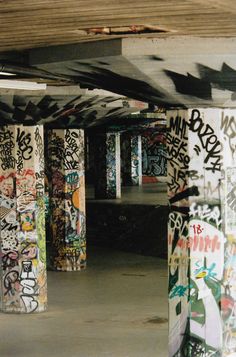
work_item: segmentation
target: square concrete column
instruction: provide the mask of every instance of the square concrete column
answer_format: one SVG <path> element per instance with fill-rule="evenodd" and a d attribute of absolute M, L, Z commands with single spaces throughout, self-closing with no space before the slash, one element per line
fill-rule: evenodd
<path fill-rule="evenodd" d="M 50 195 L 51 231 L 51 253 L 52 265 L 54 269 L 64 271 L 77 271 L 86 267 L 86 234 L 85 211 L 85 187 L 84 164 L 84 134 L 83 130 L 77 129 L 53 129 L 47 131 L 47 167 Z"/>
<path fill-rule="evenodd" d="M 142 161 L 143 181 L 152 181 L 147 179 L 150 177 L 167 177 L 167 166 L 166 149 L 166 145 L 165 132 L 158 130 L 155 128 L 151 128 L 143 131 L 142 134 Z"/>
<path fill-rule="evenodd" d="M 134 186 L 142 186 L 142 139 L 141 135 L 139 135 L 132 133 L 128 132 L 121 135 L 121 149 L 122 171 L 122 184 L 125 186 L 133 185 Z"/>
<path fill-rule="evenodd" d="M 1 265 L 0 274 L 1 287 L 0 295 L 1 309 L 3 312 L 16 313 L 28 313 L 44 311 L 47 305 L 46 264 L 45 235 L 45 224 L 44 185 L 44 153 L 43 130 L 43 126 L 34 126 L 28 127 L 21 125 L 0 127 L 0 243 Z"/>
<path fill-rule="evenodd" d="M 171 209 L 169 217 L 168 237 L 169 253 L 169 357 L 235 356 L 236 344 L 236 228 L 236 110 L 213 109 L 205 109 L 174 110 L 167 113 L 169 125 L 167 135 L 168 167 L 168 192 Z"/>
<path fill-rule="evenodd" d="M 120 168 L 120 133 L 114 132 L 107 133 L 100 133 L 96 134 L 93 141 L 95 146 L 94 163 L 95 161 L 95 197 L 98 199 L 113 199 L 121 197 L 121 191 Z"/>

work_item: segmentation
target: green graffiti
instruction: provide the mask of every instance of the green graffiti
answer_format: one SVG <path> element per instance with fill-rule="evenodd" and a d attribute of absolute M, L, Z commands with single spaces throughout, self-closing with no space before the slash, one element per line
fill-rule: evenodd
<path fill-rule="evenodd" d="M 44 204 L 45 203 L 39 202 L 38 207 L 38 212 L 36 218 L 36 223 L 38 239 L 39 257 L 40 261 L 44 264 L 46 264 L 46 247 L 45 240 L 46 242 L 45 227 L 45 219 Z M 44 200 L 39 200 L 42 201 L 44 202 Z M 38 203 L 39 199 L 37 202 Z"/>

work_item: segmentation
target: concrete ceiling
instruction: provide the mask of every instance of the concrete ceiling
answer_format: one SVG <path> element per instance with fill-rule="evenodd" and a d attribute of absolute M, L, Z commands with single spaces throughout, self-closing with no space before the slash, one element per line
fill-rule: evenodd
<path fill-rule="evenodd" d="M 236 107 L 236 38 L 203 38 L 181 37 L 170 37 L 163 39 L 131 39 L 113 40 L 109 42 L 100 43 L 97 48 L 88 44 L 81 44 L 72 46 L 61 46 L 30 51 L 29 62 L 32 65 L 55 74 L 64 76 L 76 81 L 82 85 L 97 88 L 101 88 L 133 98 L 160 106 L 205 106 Z"/>
<path fill-rule="evenodd" d="M 51 87 L 43 93 L 41 92 L 32 93 L 19 91 L 1 91 L 0 98 L 0 121 L 1 125 L 7 125 L 18 124 L 31 125 L 42 124 L 48 127 L 57 127 L 64 128 L 73 127 L 91 129 L 97 129 L 97 126 L 103 126 L 118 125 L 123 123 L 124 117 L 132 125 L 136 124 L 137 119 L 131 117 L 127 119 L 131 113 L 139 113 L 140 109 L 144 110 L 147 106 L 145 103 L 134 101 L 118 95 L 103 91 L 95 90 L 79 90 L 75 87 L 67 87 L 67 92 L 66 94 L 57 89 L 59 87 Z M 147 122 L 147 119 L 141 117 L 140 124 Z"/>
<path fill-rule="evenodd" d="M 34 1 L 24 0 L 0 0 L 0 51 L 18 50 L 62 44 L 68 44 L 112 38 L 130 36 L 142 30 L 144 37 L 177 35 L 206 36 L 212 37 L 219 36 L 236 36 L 236 3 L 231 0 L 136 0 L 41 0 Z"/>

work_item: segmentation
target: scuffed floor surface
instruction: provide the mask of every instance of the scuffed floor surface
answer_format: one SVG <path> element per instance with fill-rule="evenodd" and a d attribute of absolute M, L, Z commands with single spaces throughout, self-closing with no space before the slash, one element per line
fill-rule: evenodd
<path fill-rule="evenodd" d="M 165 206 L 168 204 L 167 189 L 167 184 L 164 182 L 157 182 L 159 183 L 144 184 L 141 186 L 125 186 L 127 187 L 122 186 L 122 191 L 120 199 L 94 199 L 94 190 L 93 186 L 86 186 L 86 198 L 90 203 L 94 202 L 98 202 L 106 204 L 110 204 L 110 203 L 119 205 L 120 204 L 129 204 L 152 205 L 160 205 Z"/>
<path fill-rule="evenodd" d="M 47 312 L 33 315 L 12 315 L 0 314 L 0 357 L 124 357 L 167 357 L 168 326 L 167 319 L 168 310 L 167 305 L 167 261 L 152 257 L 148 257 L 98 248 L 92 249 L 88 257 L 89 264 L 87 270 L 80 272 L 48 272 L 48 287 L 49 307 Z"/>

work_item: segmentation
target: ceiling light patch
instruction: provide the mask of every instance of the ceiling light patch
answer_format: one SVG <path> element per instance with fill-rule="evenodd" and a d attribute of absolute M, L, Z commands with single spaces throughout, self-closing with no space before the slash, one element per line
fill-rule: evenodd
<path fill-rule="evenodd" d="M 40 83 L 23 81 L 13 80 L 0 80 L 0 88 L 7 89 L 12 89 L 31 90 L 46 90 L 47 87 L 45 83 Z"/>
<path fill-rule="evenodd" d="M 16 74 L 15 73 L 11 73 L 2 71 L 0 71 L 0 76 L 15 76 Z"/>

